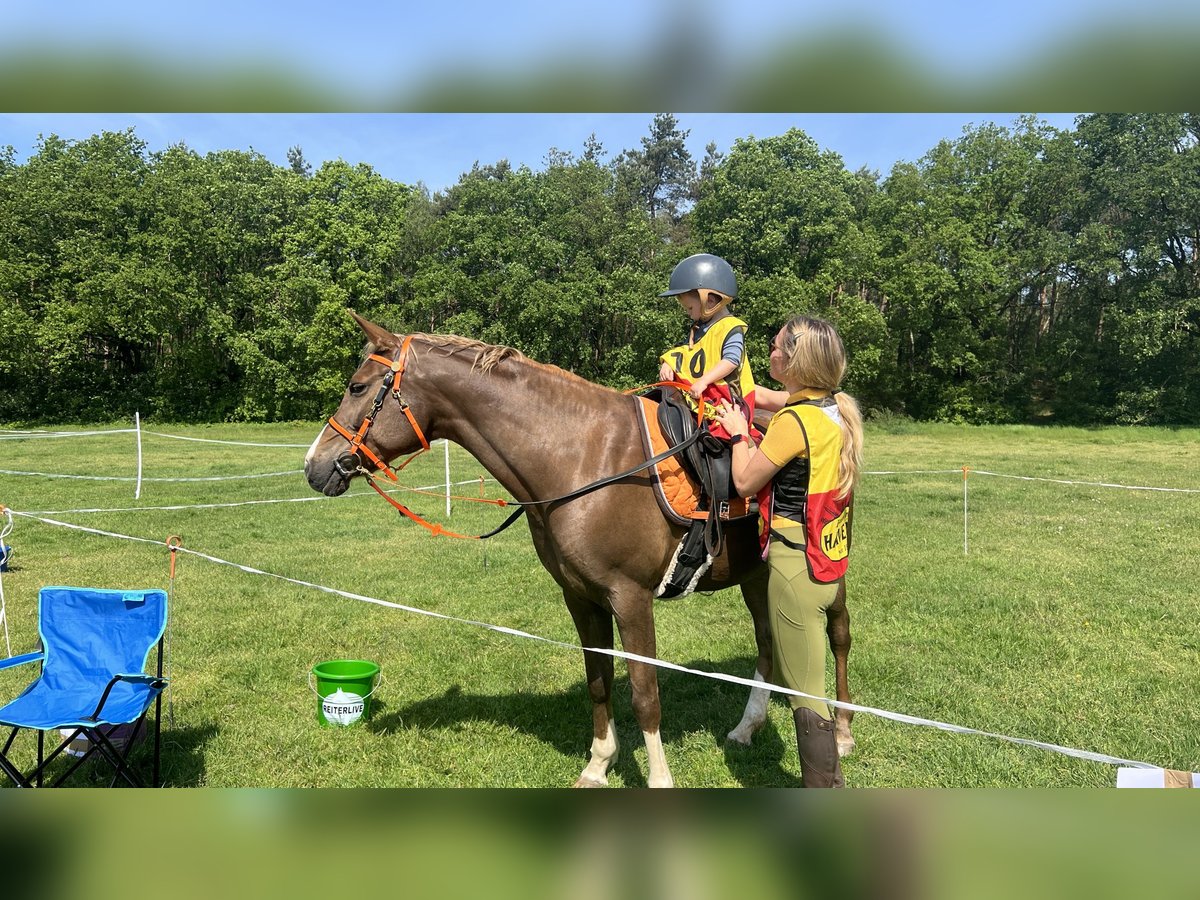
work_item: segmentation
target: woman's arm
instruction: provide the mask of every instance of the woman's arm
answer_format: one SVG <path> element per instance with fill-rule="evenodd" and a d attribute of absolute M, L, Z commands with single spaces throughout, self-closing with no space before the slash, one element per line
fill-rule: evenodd
<path fill-rule="evenodd" d="M 780 468 L 769 460 L 752 442 L 749 437 L 749 429 L 745 418 L 739 409 L 726 402 L 722 404 L 717 413 L 717 418 L 731 436 L 742 436 L 732 446 L 732 455 L 731 466 L 734 485 L 741 497 L 748 497 L 754 495 L 773 478 Z"/>
<path fill-rule="evenodd" d="M 756 409 L 774 413 L 782 409 L 787 402 L 789 395 L 787 391 L 771 389 L 755 384 L 754 392 Z"/>

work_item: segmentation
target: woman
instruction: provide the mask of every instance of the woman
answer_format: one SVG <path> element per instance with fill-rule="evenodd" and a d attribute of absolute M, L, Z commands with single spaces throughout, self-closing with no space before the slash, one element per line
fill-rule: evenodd
<path fill-rule="evenodd" d="M 845 371 L 845 351 L 836 330 L 827 321 L 798 315 L 787 322 L 771 342 L 770 373 L 786 390 L 774 391 L 755 386 L 760 409 L 778 409 L 760 446 L 753 445 L 744 415 L 728 403 L 717 414 L 733 440 L 732 472 L 740 496 L 751 496 L 773 480 L 768 557 L 770 572 L 768 595 L 777 680 L 783 686 L 817 697 L 825 697 L 825 613 L 835 598 L 847 568 L 851 534 L 852 498 L 862 461 L 862 423 L 856 401 L 838 388 Z M 824 701 L 789 695 L 796 731 L 804 787 L 844 787 L 831 712 Z"/>

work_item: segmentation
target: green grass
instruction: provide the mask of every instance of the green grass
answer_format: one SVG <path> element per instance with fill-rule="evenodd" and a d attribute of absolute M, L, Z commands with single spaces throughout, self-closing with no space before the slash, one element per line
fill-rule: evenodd
<path fill-rule="evenodd" d="M 865 476 L 858 497 L 849 593 L 854 640 L 850 672 L 856 703 L 1191 771 L 1200 768 L 1200 714 L 1192 696 L 1198 663 L 1200 496 L 969 476 L 970 554 L 963 555 L 962 477 L 953 474 Z M 562 786 L 571 784 L 586 762 L 591 717 L 579 652 L 349 599 L 182 555 L 175 587 L 170 658 L 174 723 L 164 726 L 164 779 L 170 786 Z M 538 563 L 523 523 L 484 543 L 438 539 L 400 518 L 360 482 L 342 499 L 158 512 L 147 507 L 315 496 L 300 475 L 224 482 L 146 482 L 137 502 L 130 483 L 0 475 L 0 501 L 19 512 L 116 507 L 135 511 L 54 514 L 51 518 L 156 540 L 179 533 L 186 547 L 266 571 L 462 618 L 492 623 L 575 644 L 577 639 L 557 587 Z M 1195 431 L 951 426 L 890 423 L 868 430 L 868 470 L 980 469 L 1012 474 L 1154 486 L 1200 487 L 1200 436 Z M 956 735 L 859 714 L 854 724 L 859 750 L 843 763 L 848 784 L 858 787 L 1112 786 L 1114 768 L 984 737 Z M 785 703 L 773 701 L 768 724 L 749 749 L 722 744 L 745 704 L 742 687 L 661 670 L 664 743 L 679 786 L 794 786 L 799 782 L 794 737 Z M 41 585 L 166 586 L 168 555 L 164 548 L 87 534 L 16 517 L 14 570 L 3 575 L 14 654 L 32 649 L 36 638 L 36 594 Z M 736 591 L 658 604 L 659 655 L 689 667 L 749 676 L 755 655 L 747 615 Z M 299 470 L 305 450 L 190 443 L 145 436 L 146 477 L 189 477 Z M 132 477 L 135 469 L 133 434 L 51 440 L 0 441 L 0 469 Z M 374 659 L 384 672 L 369 728 L 318 729 L 306 675 L 316 661 L 342 657 Z M 647 765 L 620 662 L 614 702 L 623 753 L 609 779 L 616 786 L 644 786 Z M 309 444 L 317 424 L 149 427 L 199 438 Z M 492 506 L 456 502 L 448 527 L 473 534 L 497 525 L 505 513 Z M 407 484 L 434 484 L 443 478 L 439 447 L 406 470 Z M 0 698 L 11 698 L 32 674 L 26 667 L 0 673 Z M 487 473 L 455 447 L 451 474 L 460 480 Z M 442 498 L 410 496 L 415 510 L 444 521 Z"/>

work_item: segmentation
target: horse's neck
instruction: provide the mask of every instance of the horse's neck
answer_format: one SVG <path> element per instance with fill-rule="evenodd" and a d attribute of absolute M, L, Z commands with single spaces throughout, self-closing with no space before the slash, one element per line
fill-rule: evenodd
<path fill-rule="evenodd" d="M 638 446 L 631 404 L 626 397 L 553 368 L 515 357 L 501 361 L 490 373 L 472 369 L 472 354 L 460 352 L 444 358 L 445 366 L 431 386 L 431 398 L 438 408 L 436 436 L 448 438 L 468 450 L 516 499 L 527 500 L 557 496 L 597 478 L 618 472 Z"/>

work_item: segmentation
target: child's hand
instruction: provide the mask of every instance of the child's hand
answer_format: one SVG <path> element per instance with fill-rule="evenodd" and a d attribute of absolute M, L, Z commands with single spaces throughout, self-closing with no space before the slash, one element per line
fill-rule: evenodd
<path fill-rule="evenodd" d="M 704 391 L 708 386 L 708 382 L 703 379 L 699 379 L 691 384 L 688 390 L 689 395 L 696 400 L 700 400 Z"/>
<path fill-rule="evenodd" d="M 660 368 L 659 376 L 659 380 L 666 382 L 676 380 L 676 374 L 673 368 L 667 363 L 663 363 Z"/>

